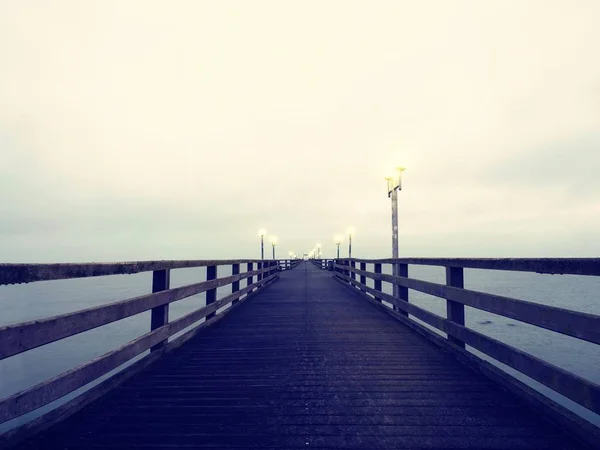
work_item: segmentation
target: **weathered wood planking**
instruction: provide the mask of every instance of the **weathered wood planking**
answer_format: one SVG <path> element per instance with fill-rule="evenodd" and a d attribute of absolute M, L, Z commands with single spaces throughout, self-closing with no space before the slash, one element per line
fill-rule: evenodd
<path fill-rule="evenodd" d="M 17 393 L 0 401 L 0 423 L 7 421 L 43 406 L 89 383 L 116 368 L 160 342 L 216 311 L 227 304 L 256 288 L 269 282 L 279 275 L 274 274 L 254 284 L 229 295 L 209 305 L 205 306 L 140 337 L 122 346 L 95 359 L 45 381 L 22 392 Z"/>
<path fill-rule="evenodd" d="M 303 264 L 301 269 L 282 274 L 278 282 L 226 316 L 217 326 L 204 329 L 201 335 L 65 422 L 22 445 L 19 450 L 166 448 L 215 448 L 296 449 L 302 448 L 407 449 L 522 449 L 573 450 L 585 448 L 555 424 L 548 422 L 516 397 L 408 328 L 400 324 L 332 279 L 331 275 L 310 264 Z"/>
<path fill-rule="evenodd" d="M 408 302 L 404 301 L 362 284 L 345 275 L 337 273 L 338 277 L 353 285 L 358 289 L 389 302 L 426 323 L 444 332 L 501 362 L 513 368 L 596 413 L 600 413 L 600 385 L 570 373 L 558 367 L 513 347 L 446 319 Z"/>

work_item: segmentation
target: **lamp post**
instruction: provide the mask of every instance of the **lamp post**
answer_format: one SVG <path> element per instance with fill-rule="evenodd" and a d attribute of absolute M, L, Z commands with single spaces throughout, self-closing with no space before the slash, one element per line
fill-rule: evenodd
<path fill-rule="evenodd" d="M 322 253 L 321 249 L 322 247 L 320 243 L 318 243 L 316 244 L 317 258 L 320 259 L 322 257 Z"/>
<path fill-rule="evenodd" d="M 266 234 L 266 230 L 264 229 L 260 229 L 258 232 L 258 236 L 260 237 L 261 243 L 261 259 L 265 260 L 264 259 L 264 238 Z"/>
<path fill-rule="evenodd" d="M 348 257 L 351 258 L 352 258 L 352 238 L 355 233 L 355 229 L 352 227 L 348 227 L 347 232 L 349 240 L 348 245 Z"/>
<path fill-rule="evenodd" d="M 387 183 L 388 197 L 391 198 L 392 208 L 392 256 L 395 260 L 399 257 L 398 242 L 398 191 L 402 189 L 401 180 L 402 172 L 406 169 L 401 167 L 397 167 L 392 175 L 386 178 Z M 398 286 L 394 284 L 393 287 L 393 294 L 396 298 L 398 295 Z M 397 269 L 398 265 L 394 263 L 393 266 L 393 275 L 398 276 Z"/>
<path fill-rule="evenodd" d="M 270 241 L 272 246 L 272 250 L 273 260 L 275 260 L 275 248 L 278 242 L 278 238 L 275 236 L 271 236 Z"/>
<path fill-rule="evenodd" d="M 337 248 L 337 259 L 341 258 L 340 257 L 340 246 L 343 241 L 343 237 L 340 235 L 336 235 L 334 238 Z"/>

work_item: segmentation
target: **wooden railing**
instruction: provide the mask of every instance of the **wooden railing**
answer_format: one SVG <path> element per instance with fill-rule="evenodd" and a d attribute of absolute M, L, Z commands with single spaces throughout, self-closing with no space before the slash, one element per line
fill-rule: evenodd
<path fill-rule="evenodd" d="M 179 346 L 192 337 L 201 329 L 215 322 L 232 309 L 217 311 L 229 304 L 234 305 L 277 279 L 279 270 L 292 269 L 300 262 L 293 260 L 215 260 L 211 261 L 159 261 L 115 263 L 69 264 L 0 264 L 0 285 L 62 279 L 138 273 L 152 271 L 152 293 L 83 310 L 47 318 L 0 327 L 0 360 L 146 311 L 151 310 L 151 324 L 149 332 L 114 350 L 21 392 L 0 400 L 0 424 L 32 411 L 56 400 L 110 372 L 135 357 L 150 349 L 150 354 L 135 364 L 137 369 L 144 367 L 166 352 Z M 206 267 L 206 281 L 170 289 L 170 270 L 192 267 Z M 206 305 L 175 320 L 169 322 L 169 304 L 200 293 L 206 293 Z M 107 390 L 95 389 L 93 394 L 79 396 L 68 405 L 71 410 L 101 395 Z M 168 338 L 202 320 L 206 321 L 168 343 Z M 231 294 L 217 300 L 217 288 L 231 285 Z M 232 275 L 218 278 L 219 267 L 230 266 Z M 123 381 L 127 377 L 121 374 L 113 377 Z M 117 383 L 112 380 L 109 387 L 113 387 Z M 245 286 L 239 286 L 245 280 Z"/>
<path fill-rule="evenodd" d="M 309 259 L 310 262 L 316 266 L 322 269 L 327 269 L 327 263 L 333 261 L 333 260 L 322 259 L 312 258 L 314 259 Z"/>
<path fill-rule="evenodd" d="M 600 385 L 576 375 L 539 358 L 469 328 L 465 324 L 465 305 L 596 344 L 600 344 L 600 316 L 467 289 L 464 288 L 464 268 L 560 274 L 570 274 L 600 276 L 600 259 L 451 259 L 410 258 L 406 259 L 340 259 L 335 262 L 335 276 L 355 288 L 374 303 L 386 308 L 392 315 L 436 340 L 444 338 L 411 319 L 415 318 L 447 334 L 446 342 L 450 347 L 463 352 L 467 345 L 543 384 L 551 389 L 595 413 L 600 415 Z M 408 268 L 410 264 L 446 267 L 446 285 L 408 278 Z M 447 315 L 443 317 L 409 302 L 409 289 L 445 299 Z M 396 296 L 382 292 L 382 281 L 395 287 Z M 383 274 L 382 265 L 389 265 L 389 272 L 397 275 Z M 373 280 L 374 288 L 367 285 L 367 278 Z M 388 302 L 392 307 L 384 306 L 383 302 Z M 600 364 L 600 359 L 590 364 Z M 367 270 L 367 265 L 373 267 L 371 271 Z"/>

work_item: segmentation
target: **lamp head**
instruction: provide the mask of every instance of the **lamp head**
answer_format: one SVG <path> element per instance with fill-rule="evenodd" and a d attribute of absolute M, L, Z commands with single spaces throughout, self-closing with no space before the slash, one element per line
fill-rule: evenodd
<path fill-rule="evenodd" d="M 266 234 L 267 233 L 265 229 L 263 228 L 258 230 L 258 236 L 260 237 L 264 237 Z"/>
<path fill-rule="evenodd" d="M 402 189 L 401 184 L 401 178 L 402 172 L 406 170 L 405 168 L 401 167 L 396 167 L 389 175 L 385 177 L 387 184 L 388 196 L 390 196 L 392 191 L 396 189 L 400 190 Z"/>
<path fill-rule="evenodd" d="M 270 239 L 271 244 L 274 246 L 278 243 L 278 239 L 277 236 L 271 236 Z"/>
<path fill-rule="evenodd" d="M 336 235 L 334 238 L 335 243 L 339 245 L 340 244 L 343 242 L 343 236 L 339 235 Z"/>
<path fill-rule="evenodd" d="M 348 227 L 346 231 L 348 236 L 354 236 L 354 235 L 356 231 L 354 227 L 350 226 L 351 227 Z"/>

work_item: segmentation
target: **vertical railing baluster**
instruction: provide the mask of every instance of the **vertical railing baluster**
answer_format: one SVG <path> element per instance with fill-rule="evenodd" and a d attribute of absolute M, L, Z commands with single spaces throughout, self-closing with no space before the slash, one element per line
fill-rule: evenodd
<path fill-rule="evenodd" d="M 152 293 L 168 290 L 170 286 L 170 269 L 154 270 L 153 272 L 152 285 Z M 169 303 L 152 308 L 151 313 L 151 331 L 161 327 L 168 323 L 169 309 Z M 167 340 L 164 340 L 151 347 L 151 352 L 154 352 L 167 344 Z"/>
<path fill-rule="evenodd" d="M 206 291 L 206 304 L 207 306 L 214 303 L 216 299 L 217 288 L 213 288 Z M 206 280 L 209 281 L 213 280 L 217 278 L 217 265 L 213 266 L 207 266 L 207 273 Z M 216 311 L 207 315 L 206 320 L 210 320 L 212 318 L 216 315 Z"/>
<path fill-rule="evenodd" d="M 447 307 L 447 319 L 464 327 L 465 321 L 464 305 L 463 304 L 446 299 Z M 446 267 L 446 285 L 462 289 L 464 288 L 464 271 L 462 267 Z M 448 334 L 448 340 L 459 347 L 465 348 L 464 342 Z"/>
<path fill-rule="evenodd" d="M 364 285 L 366 285 L 366 276 L 363 274 L 361 274 L 360 277 L 360 283 Z M 360 270 L 362 271 L 366 271 L 366 264 L 365 262 L 361 262 L 360 265 Z M 362 292 L 366 292 L 364 288 L 360 288 Z"/>
<path fill-rule="evenodd" d="M 232 275 L 239 275 L 240 273 L 240 264 L 235 262 L 232 266 Z M 240 281 L 238 280 L 239 281 L 234 281 L 232 284 L 232 293 L 234 293 L 240 290 Z M 238 303 L 239 299 L 240 298 L 233 300 L 232 304 Z"/>
<path fill-rule="evenodd" d="M 374 279 L 374 289 L 381 292 L 382 290 L 382 281 L 379 279 Z M 382 264 L 380 263 L 375 263 L 374 266 L 374 273 L 377 274 L 381 274 L 382 272 Z M 375 296 L 375 300 L 379 302 L 383 301 L 379 297 Z"/>
<path fill-rule="evenodd" d="M 257 270 L 260 270 L 263 266 L 263 262 L 257 262 Z M 261 281 L 262 279 L 262 274 L 258 274 L 257 277 L 257 281 Z"/>
<path fill-rule="evenodd" d="M 254 263 L 250 262 L 248 263 L 247 264 L 247 272 L 252 272 L 253 270 L 253 264 Z M 251 286 L 253 283 L 253 276 L 249 276 L 248 278 L 247 276 L 247 286 Z M 251 292 L 253 291 L 249 291 L 248 294 Z"/>
<path fill-rule="evenodd" d="M 351 271 L 351 278 L 352 280 L 356 280 L 356 273 L 353 271 Z M 356 263 L 355 261 L 351 261 L 350 264 L 350 265 L 354 270 L 356 267 Z"/>
<path fill-rule="evenodd" d="M 404 301 L 409 302 L 409 295 L 408 288 L 403 286 L 396 285 L 397 298 Z M 400 263 L 395 264 L 395 268 L 397 276 L 404 277 L 408 277 L 408 264 Z M 396 306 L 394 306 L 394 310 L 405 316 L 408 316 L 408 313 L 402 310 Z"/>

